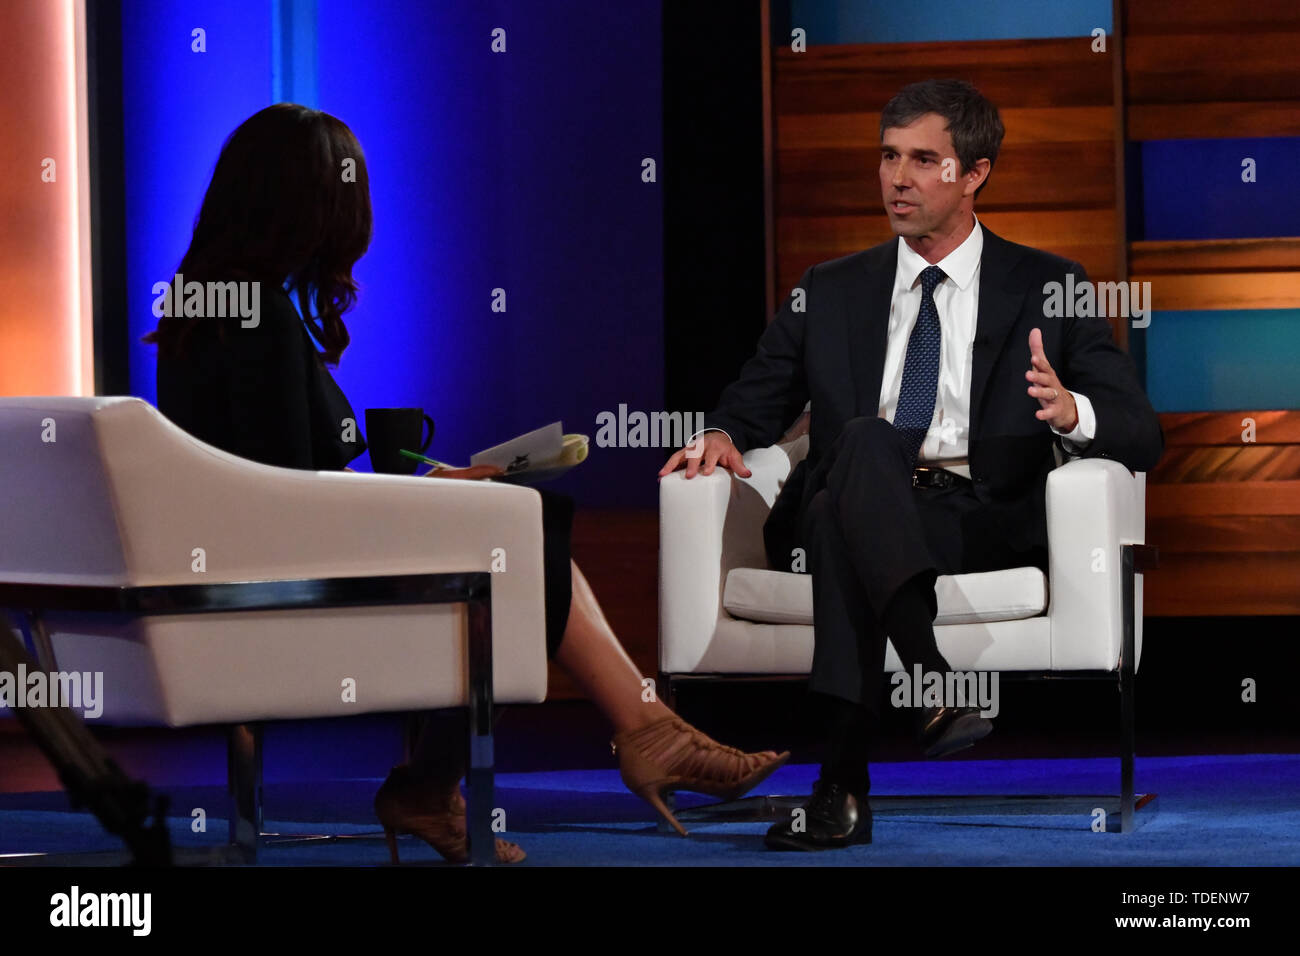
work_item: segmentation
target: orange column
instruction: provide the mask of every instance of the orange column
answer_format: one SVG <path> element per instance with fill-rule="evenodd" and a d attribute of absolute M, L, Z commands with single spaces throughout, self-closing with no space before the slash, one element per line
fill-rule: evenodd
<path fill-rule="evenodd" d="M 4 6 L 0 34 L 0 115 L 5 135 L 0 138 L 0 210 L 4 211 L 0 236 L 0 395 L 90 395 L 94 393 L 91 293 L 84 0 L 10 0 Z"/>

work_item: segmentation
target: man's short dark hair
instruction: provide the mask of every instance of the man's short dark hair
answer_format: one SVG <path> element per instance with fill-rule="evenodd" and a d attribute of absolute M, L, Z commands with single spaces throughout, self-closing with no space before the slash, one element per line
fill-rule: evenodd
<path fill-rule="evenodd" d="M 996 160 L 1005 131 L 996 106 L 967 81 L 953 80 L 927 80 L 906 86 L 887 103 L 881 115 L 880 132 L 882 139 L 887 128 L 906 127 L 927 113 L 935 113 L 945 118 L 963 174 L 969 171 L 980 158 L 987 158 L 990 162 L 990 172 Z M 975 192 L 976 198 L 987 183 L 987 179 Z"/>

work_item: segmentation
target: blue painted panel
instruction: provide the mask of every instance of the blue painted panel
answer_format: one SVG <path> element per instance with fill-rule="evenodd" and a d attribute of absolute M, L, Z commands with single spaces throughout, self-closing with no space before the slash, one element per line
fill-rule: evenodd
<path fill-rule="evenodd" d="M 1271 310 L 1203 311 L 1155 311 L 1145 332 L 1147 361 L 1146 377 L 1148 394 L 1157 411 L 1216 411 L 1242 409 L 1300 409 L 1300 309 Z"/>
<path fill-rule="evenodd" d="M 663 400 L 662 208 L 660 186 L 641 182 L 641 160 L 661 157 L 659 4 L 614 5 L 588 0 L 567 3 L 562 18 L 548 4 L 392 1 L 381 16 L 346 0 L 320 1 L 321 107 L 349 123 L 365 148 L 375 210 L 375 240 L 355 271 L 363 287 L 357 307 L 347 318 L 354 339 L 336 376 L 356 407 L 417 404 L 436 418 L 433 457 L 463 463 L 472 452 L 553 420 L 595 437 L 595 415 L 625 402 L 631 409 L 660 410 Z M 653 506 L 657 499 L 656 473 L 666 451 L 592 448 L 592 457 L 555 488 L 575 494 L 580 505 Z M 505 29 L 506 53 L 491 52 L 491 30 Z M 505 289 L 506 313 L 492 311 L 493 289 Z"/>
<path fill-rule="evenodd" d="M 791 0 L 791 26 L 805 28 L 809 45 L 864 43 L 925 42 L 1088 36 L 1098 26 L 1110 34 L 1112 23 L 1111 0 L 1001 0 L 995 3 L 973 3 L 968 0 L 928 0 L 924 3 L 904 3 L 882 0 Z"/>
<path fill-rule="evenodd" d="M 465 461 L 471 452 L 557 418 L 594 437 L 599 412 L 663 408 L 662 205 L 659 184 L 641 182 L 642 158 L 661 159 L 659 2 L 628 6 L 573 0 L 562 17 L 536 4 L 397 0 L 377 9 L 339 0 L 245 0 L 213 5 L 196 0 L 127 2 L 123 22 L 132 390 L 150 401 L 156 400 L 154 351 L 136 340 L 154 327 L 152 283 L 170 277 L 184 251 L 221 143 L 242 120 L 278 99 L 316 100 L 354 128 L 367 152 L 375 209 L 375 242 L 355 270 L 363 288 L 357 309 L 346 317 L 354 339 L 336 375 L 356 407 L 419 403 L 439 422 L 432 453 L 446 460 Z M 653 506 L 664 449 L 593 449 L 593 457 L 560 485 L 586 505 Z M 190 53 L 190 29 L 205 28 L 208 53 Z M 491 30 L 506 29 L 506 53 L 491 52 Z M 492 289 L 505 289 L 507 312 L 492 312 Z"/>
<path fill-rule="evenodd" d="M 1143 225 L 1145 239 L 1156 240 L 1300 236 L 1300 150 L 1300 137 L 1153 141 L 1141 143 Z M 1253 160 L 1253 170 L 1242 164 Z M 1253 182 L 1242 179 L 1253 174 Z"/>
<path fill-rule="evenodd" d="M 201 0 L 127 0 L 122 10 L 124 150 L 126 185 L 129 356 L 132 393 L 156 403 L 156 350 L 138 339 L 154 328 L 152 284 L 171 279 L 189 243 L 193 226 L 223 142 L 243 120 L 269 104 L 271 51 L 271 12 L 268 0 L 230 0 L 215 4 Z M 192 30 L 203 29 L 206 52 L 192 52 Z"/>

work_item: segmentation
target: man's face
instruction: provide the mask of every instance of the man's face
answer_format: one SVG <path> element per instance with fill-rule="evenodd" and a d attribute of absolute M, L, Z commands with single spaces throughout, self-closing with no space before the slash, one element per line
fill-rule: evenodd
<path fill-rule="evenodd" d="M 916 238 L 951 233 L 963 219 L 963 208 L 968 210 L 973 204 L 974 187 L 984 178 L 973 170 L 963 175 L 944 118 L 937 113 L 926 113 L 908 126 L 885 128 L 882 138 L 882 153 L 879 173 L 883 200 L 894 233 L 903 237 Z"/>

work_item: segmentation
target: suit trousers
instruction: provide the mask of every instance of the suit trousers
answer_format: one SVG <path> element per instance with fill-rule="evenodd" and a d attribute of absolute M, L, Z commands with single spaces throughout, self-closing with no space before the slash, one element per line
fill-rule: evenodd
<path fill-rule="evenodd" d="M 999 527 L 995 511 L 980 502 L 970 484 L 963 482 L 944 488 L 913 488 L 912 463 L 900 432 L 886 419 L 862 417 L 848 421 L 841 433 L 808 476 L 803 508 L 793 540 L 805 550 L 814 593 L 815 650 L 809 689 L 862 705 L 878 719 L 883 694 L 886 639 L 881 617 L 900 588 L 917 578 L 928 601 L 931 621 L 938 611 L 934 583 L 939 574 L 965 573 L 1042 563 L 1044 555 L 1014 551 L 1007 543 L 1005 527 Z M 950 669 L 933 645 L 894 638 L 895 649 L 905 668 Z"/>

